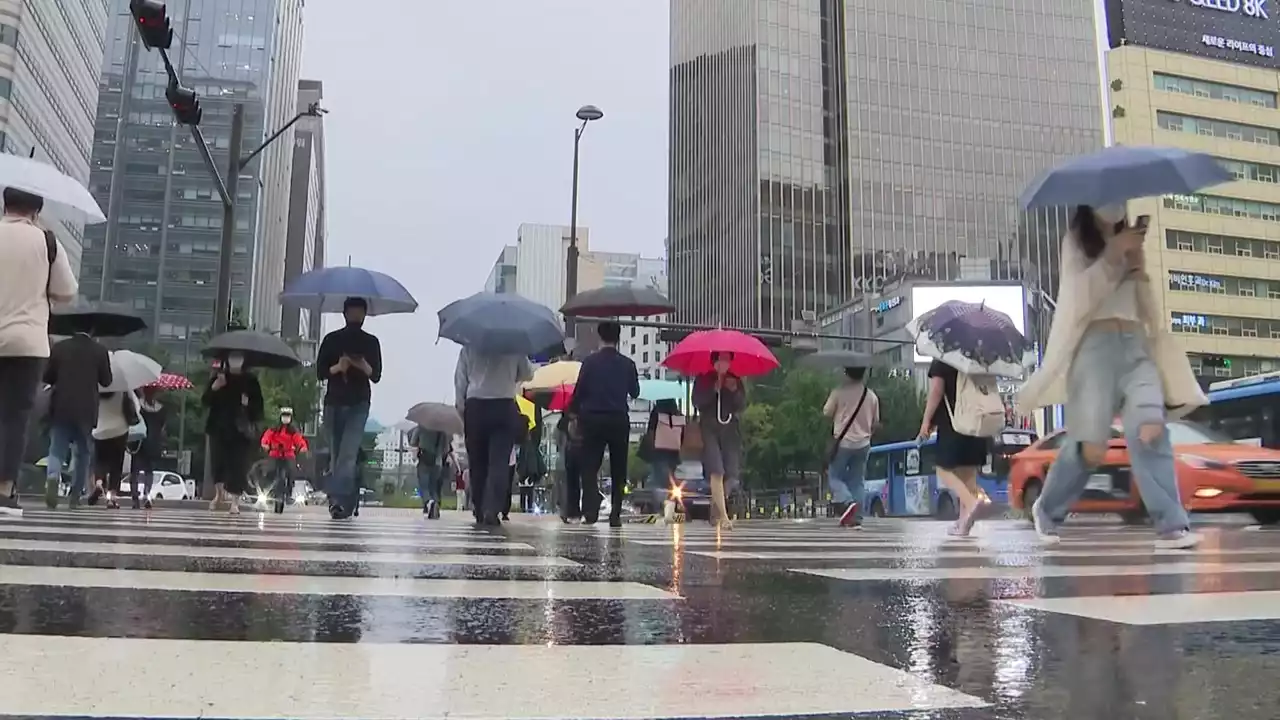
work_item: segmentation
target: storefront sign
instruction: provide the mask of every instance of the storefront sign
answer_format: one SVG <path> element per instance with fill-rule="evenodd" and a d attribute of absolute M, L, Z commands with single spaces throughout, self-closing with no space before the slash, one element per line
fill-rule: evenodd
<path fill-rule="evenodd" d="M 903 298 L 902 296 L 897 296 L 892 298 L 880 301 L 871 307 L 871 313 L 876 314 L 883 313 L 898 307 L 902 304 Z"/>
<path fill-rule="evenodd" d="M 1188 3 L 1194 6 L 1235 14 L 1243 14 L 1247 16 L 1262 19 L 1269 19 L 1266 6 L 1267 0 L 1187 0 Z M 1180 0 L 1171 0 L 1175 3 Z"/>
<path fill-rule="evenodd" d="M 1170 274 L 1172 280 L 1177 284 L 1185 288 L 1201 288 L 1214 290 L 1218 290 L 1224 288 L 1224 284 L 1220 279 L 1189 273 L 1175 273 Z"/>
<path fill-rule="evenodd" d="M 1202 328 L 1208 325 L 1207 317 L 1203 315 L 1184 313 L 1174 313 L 1172 316 L 1172 323 L 1177 326 Z"/>
<path fill-rule="evenodd" d="M 1280 16 L 1274 20 L 1270 17 L 1273 0 L 1104 0 L 1109 46 L 1113 48 L 1134 45 L 1276 69 L 1280 67 L 1274 50 L 1280 43 Z"/>

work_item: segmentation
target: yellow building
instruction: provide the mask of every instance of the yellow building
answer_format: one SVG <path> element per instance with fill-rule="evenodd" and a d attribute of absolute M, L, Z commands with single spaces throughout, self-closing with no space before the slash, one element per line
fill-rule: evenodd
<path fill-rule="evenodd" d="M 1280 370 L 1280 109 L 1280 70 L 1128 44 L 1109 50 L 1107 62 L 1112 127 L 1116 144 L 1173 146 L 1208 153 L 1221 159 L 1238 180 L 1194 194 L 1130 202 L 1129 218 L 1150 215 L 1147 252 L 1152 278 L 1162 288 L 1162 311 L 1187 351 L 1203 382 Z M 1271 46 L 1245 44 L 1216 34 L 1210 26 L 1190 41 L 1217 51 L 1237 47 L 1252 58 L 1275 61 Z M 1172 6 L 1183 13 L 1202 9 L 1181 4 Z"/>

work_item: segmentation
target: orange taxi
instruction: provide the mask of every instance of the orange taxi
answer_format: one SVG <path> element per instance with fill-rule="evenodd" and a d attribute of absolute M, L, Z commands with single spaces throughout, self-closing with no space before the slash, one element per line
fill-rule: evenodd
<path fill-rule="evenodd" d="M 1280 451 L 1236 443 L 1203 425 L 1186 421 L 1173 421 L 1167 425 L 1173 446 L 1181 499 L 1189 511 L 1204 513 L 1250 513 L 1260 525 L 1280 523 Z M 1129 523 L 1145 522 L 1145 512 L 1136 483 L 1131 481 L 1128 453 L 1121 429 L 1113 426 L 1111 440 L 1103 464 L 1094 471 L 1081 498 L 1071 510 L 1077 513 L 1118 513 Z M 1060 432 L 1043 438 L 1010 459 L 1009 501 L 1013 508 L 1029 509 L 1039 496 L 1048 470 L 1065 435 Z"/>

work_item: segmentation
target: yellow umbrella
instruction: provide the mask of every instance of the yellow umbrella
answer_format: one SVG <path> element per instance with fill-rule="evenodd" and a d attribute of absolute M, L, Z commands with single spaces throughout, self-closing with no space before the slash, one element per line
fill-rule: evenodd
<path fill-rule="evenodd" d="M 532 379 L 523 385 L 523 390 L 534 391 L 541 391 L 554 390 L 563 386 L 576 384 L 582 363 L 574 361 L 559 361 L 543 366 L 535 371 Z"/>
<path fill-rule="evenodd" d="M 521 396 L 517 396 L 516 399 L 520 413 L 527 419 L 529 429 L 532 429 L 536 423 L 536 409 L 534 403 Z"/>

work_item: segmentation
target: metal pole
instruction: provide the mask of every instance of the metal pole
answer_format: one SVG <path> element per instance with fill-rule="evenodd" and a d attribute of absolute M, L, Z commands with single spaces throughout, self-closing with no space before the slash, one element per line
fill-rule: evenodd
<path fill-rule="evenodd" d="M 167 261 L 169 228 L 170 224 L 169 219 L 172 210 L 173 174 L 176 158 L 176 147 L 178 124 L 173 122 L 170 129 L 168 144 L 168 155 L 165 178 L 165 191 L 161 217 L 158 267 L 156 275 L 156 289 L 154 303 L 153 322 L 150 329 L 152 341 L 158 343 L 160 338 L 159 333 L 166 281 L 165 276 Z M 189 31 L 191 0 L 184 2 L 181 35 L 185 39 Z M 187 48 L 185 42 L 179 48 L 177 68 L 184 67 Z M 184 365 L 189 361 L 189 357 L 184 357 Z"/>
<path fill-rule="evenodd" d="M 229 156 L 229 170 L 224 180 L 228 202 L 224 202 L 223 225 L 221 231 L 221 240 L 217 281 L 216 303 L 212 335 L 227 331 L 231 312 L 232 261 L 234 252 L 235 218 L 236 197 L 239 177 L 242 165 L 240 154 L 244 131 L 244 105 L 237 103 L 233 108 Z"/>
<path fill-rule="evenodd" d="M 579 156 L 580 140 L 586 125 L 585 120 L 582 125 L 575 129 L 572 174 L 570 233 L 570 243 L 566 255 L 566 302 L 570 301 L 577 294 L 578 278 L 579 251 L 577 239 L 577 220 L 579 169 Z M 572 338 L 576 337 L 576 323 L 573 318 L 565 317 L 566 338 Z"/>
<path fill-rule="evenodd" d="M 116 143 L 113 153 L 113 168 L 109 193 L 107 223 L 103 249 L 99 296 L 99 301 L 109 301 L 109 266 L 114 247 L 119 238 L 119 216 L 122 209 L 125 179 L 124 165 L 127 152 L 126 133 L 141 49 L 141 40 L 131 37 L 131 42 L 127 56 L 122 83 L 122 94 L 118 111 L 119 115 L 116 128 Z"/>

